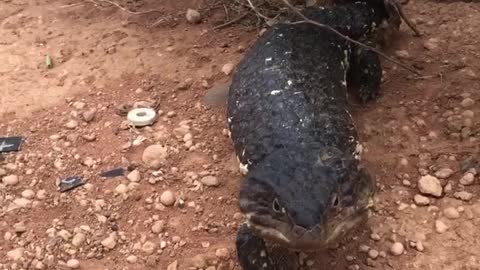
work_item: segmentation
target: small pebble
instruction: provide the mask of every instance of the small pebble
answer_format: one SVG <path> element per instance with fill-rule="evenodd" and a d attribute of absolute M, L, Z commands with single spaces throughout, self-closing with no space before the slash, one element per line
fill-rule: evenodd
<path fill-rule="evenodd" d="M 119 194 L 126 194 L 128 191 L 128 187 L 124 184 L 120 184 L 115 188 L 115 192 Z"/>
<path fill-rule="evenodd" d="M 71 120 L 65 124 L 65 127 L 69 129 L 74 129 L 78 126 L 78 122 L 75 120 Z"/>
<path fill-rule="evenodd" d="M 234 66 L 234 64 L 232 63 L 228 63 L 226 64 L 222 67 L 222 71 L 225 75 L 229 75 L 233 72 Z"/>
<path fill-rule="evenodd" d="M 89 122 L 93 121 L 93 120 L 95 117 L 95 113 L 96 113 L 95 109 L 91 109 L 91 110 L 86 111 L 82 114 L 83 118 L 84 121 L 88 123 Z"/>
<path fill-rule="evenodd" d="M 132 264 L 136 263 L 138 259 L 137 256 L 133 255 L 131 255 L 126 258 L 126 259 L 128 263 Z"/>
<path fill-rule="evenodd" d="M 378 251 L 374 249 L 370 249 L 368 252 L 368 256 L 373 259 L 375 260 L 379 255 L 379 252 Z"/>
<path fill-rule="evenodd" d="M 421 193 L 427 195 L 431 195 L 436 197 L 440 197 L 442 194 L 442 187 L 440 182 L 436 177 L 429 175 L 424 175 L 426 176 L 422 176 L 418 182 L 418 187 Z"/>
<path fill-rule="evenodd" d="M 156 170 L 160 169 L 162 165 L 166 162 L 166 159 L 168 156 L 167 148 L 160 145 L 149 145 L 144 151 L 142 157 L 142 161 L 151 169 Z"/>
<path fill-rule="evenodd" d="M 14 261 L 17 261 L 21 259 L 22 258 L 25 251 L 25 249 L 23 248 L 17 248 L 12 250 L 11 250 L 7 252 L 7 257 Z"/>
<path fill-rule="evenodd" d="M 469 192 L 463 191 L 459 191 L 461 192 L 456 192 L 453 194 L 455 198 L 465 201 L 469 201 L 473 198 L 473 194 Z"/>
<path fill-rule="evenodd" d="M 441 179 L 445 179 L 450 177 L 453 173 L 453 170 L 449 168 L 442 168 L 434 173 L 434 176 Z"/>
<path fill-rule="evenodd" d="M 185 14 L 186 19 L 189 23 L 196 24 L 200 22 L 202 18 L 201 19 L 201 14 L 197 10 L 188 8 L 190 9 L 187 9 L 186 16 Z"/>
<path fill-rule="evenodd" d="M 153 242 L 149 241 L 146 241 L 142 246 L 142 251 L 148 255 L 150 255 L 154 253 L 156 246 Z"/>
<path fill-rule="evenodd" d="M 206 176 L 201 179 L 201 183 L 202 183 L 207 186 L 219 186 L 220 183 L 219 182 L 218 178 L 214 176 Z"/>
<path fill-rule="evenodd" d="M 21 193 L 22 197 L 27 199 L 31 199 L 35 197 L 35 192 L 32 190 L 28 189 L 26 190 L 25 190 Z"/>
<path fill-rule="evenodd" d="M 71 269 L 78 269 L 80 266 L 80 262 L 77 260 L 75 259 L 71 259 L 67 261 L 67 267 Z"/>
<path fill-rule="evenodd" d="M 170 206 L 174 204 L 175 202 L 175 196 L 173 192 L 169 190 L 167 190 L 163 192 L 160 197 L 160 201 L 163 205 L 168 206 Z"/>
<path fill-rule="evenodd" d="M 444 222 L 440 220 L 436 220 L 435 223 L 435 229 L 437 233 L 441 234 L 447 231 L 448 227 L 447 226 Z"/>
<path fill-rule="evenodd" d="M 101 244 L 108 249 L 113 249 L 116 245 L 116 241 L 115 237 L 111 236 L 108 237 L 101 241 Z"/>
<path fill-rule="evenodd" d="M 151 228 L 152 232 L 158 234 L 163 232 L 165 227 L 165 221 L 161 220 L 157 221 L 155 221 Z"/>
<path fill-rule="evenodd" d="M 18 184 L 19 180 L 18 176 L 16 175 L 9 175 L 2 178 L 3 185 L 4 183 L 7 186 L 13 186 Z"/>
<path fill-rule="evenodd" d="M 218 249 L 217 249 L 215 253 L 218 258 L 224 259 L 228 259 L 230 256 L 229 250 L 226 248 L 220 248 Z"/>
<path fill-rule="evenodd" d="M 473 173 L 469 172 L 466 172 L 459 181 L 461 185 L 467 186 L 472 185 L 474 182 L 475 177 Z"/>
<path fill-rule="evenodd" d="M 470 98 L 466 98 L 462 100 L 461 105 L 461 106 L 465 108 L 473 106 L 475 103 L 476 102 L 472 99 Z"/>
<path fill-rule="evenodd" d="M 72 245 L 73 245 L 77 247 L 79 247 L 86 239 L 86 237 L 84 233 L 78 233 L 73 237 L 72 241 Z"/>
<path fill-rule="evenodd" d="M 420 206 L 426 206 L 430 204 L 430 200 L 429 198 L 419 194 L 416 194 L 414 197 L 415 204 L 419 205 Z"/>
<path fill-rule="evenodd" d="M 140 172 L 138 170 L 134 170 L 132 171 L 127 175 L 127 179 L 131 181 L 132 182 L 139 182 L 141 178 Z"/>
<path fill-rule="evenodd" d="M 403 244 L 399 242 L 396 242 L 391 246 L 390 251 L 392 255 L 397 256 L 402 255 L 404 251 L 404 246 Z"/>
<path fill-rule="evenodd" d="M 460 213 L 453 207 L 449 207 L 443 210 L 443 214 L 449 219 L 458 219 L 460 217 Z"/>

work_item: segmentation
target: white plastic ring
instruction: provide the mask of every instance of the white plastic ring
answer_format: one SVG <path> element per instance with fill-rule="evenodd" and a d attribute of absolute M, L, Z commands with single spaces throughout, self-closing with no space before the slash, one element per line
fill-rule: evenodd
<path fill-rule="evenodd" d="M 128 119 L 129 123 L 135 126 L 144 126 L 151 125 L 155 121 L 156 113 L 153 109 L 147 108 L 138 108 L 130 111 L 129 112 L 127 116 L 127 121 Z"/>

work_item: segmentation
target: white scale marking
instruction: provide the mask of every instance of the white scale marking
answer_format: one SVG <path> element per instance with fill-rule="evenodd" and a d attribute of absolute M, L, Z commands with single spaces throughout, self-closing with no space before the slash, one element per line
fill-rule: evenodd
<path fill-rule="evenodd" d="M 13 144 L 8 144 L 4 141 L 2 141 L 2 143 L 0 145 L 0 152 L 4 151 L 4 150 L 9 148 L 15 145 Z"/>
<path fill-rule="evenodd" d="M 270 94 L 273 95 L 277 95 L 283 91 L 280 90 L 273 90 L 273 92 L 272 90 Z"/>

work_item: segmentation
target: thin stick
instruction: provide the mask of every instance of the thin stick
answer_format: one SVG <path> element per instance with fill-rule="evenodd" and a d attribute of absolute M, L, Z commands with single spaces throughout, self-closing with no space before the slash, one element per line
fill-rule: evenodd
<path fill-rule="evenodd" d="M 420 32 L 409 18 L 407 17 L 399 3 L 395 0 L 392 0 L 397 11 L 400 16 L 414 33 L 415 33 L 416 36 L 421 36 L 421 34 Z M 408 1 L 407 2 L 408 4 Z"/>
<path fill-rule="evenodd" d="M 150 13 L 157 12 L 161 13 L 162 11 L 154 9 L 155 10 L 151 10 L 139 12 L 132 11 L 128 9 L 113 1 L 109 0 L 96 0 L 96 1 L 109 3 L 109 4 L 113 5 L 127 13 L 134 15 L 140 15 Z"/>
<path fill-rule="evenodd" d="M 306 23 L 315 25 L 333 32 L 342 38 L 363 48 L 368 49 L 374 52 L 383 57 L 389 61 L 396 64 L 405 69 L 417 75 L 421 76 L 421 74 L 415 70 L 402 63 L 391 58 L 378 50 L 377 49 L 350 38 L 342 34 L 338 31 L 331 27 L 327 25 L 311 20 L 304 15 L 297 9 L 286 0 L 283 0 L 284 3 L 298 15 L 304 20 L 292 23 L 290 24 L 299 24 Z"/>
<path fill-rule="evenodd" d="M 232 20 L 222 24 L 218 25 L 212 28 L 215 30 L 216 30 L 226 27 L 239 21 L 246 17 L 248 14 L 248 12 Z"/>
<path fill-rule="evenodd" d="M 247 0 L 247 1 L 252 9 L 256 12 L 258 16 L 259 16 L 267 21 L 272 20 L 272 19 L 264 15 L 259 11 L 257 9 L 253 4 L 251 1 L 252 0 Z"/>

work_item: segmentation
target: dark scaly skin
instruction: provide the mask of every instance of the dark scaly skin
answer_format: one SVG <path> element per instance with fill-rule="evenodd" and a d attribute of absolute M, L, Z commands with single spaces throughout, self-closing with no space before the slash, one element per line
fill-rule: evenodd
<path fill-rule="evenodd" d="M 365 218 L 366 199 L 373 190 L 373 184 L 367 172 L 359 166 L 358 136 L 347 107 L 347 82 L 356 85 L 355 96 L 364 103 L 379 97 L 382 72 L 379 57 L 373 52 L 359 48 L 330 32 L 310 24 L 278 24 L 265 33 L 248 52 L 238 66 L 230 88 L 227 109 L 229 127 L 234 147 L 240 162 L 248 165 L 248 173 L 240 191 L 240 208 L 245 214 L 250 215 L 248 224 L 241 227 L 237 236 L 237 253 L 242 267 L 247 270 L 262 269 L 290 270 L 298 267 L 295 251 L 311 251 L 321 249 L 360 223 L 359 218 Z M 329 25 L 351 38 L 366 42 L 375 35 L 376 29 L 388 15 L 382 1 L 370 0 L 368 4 L 364 2 L 351 3 L 329 9 L 309 9 L 302 12 L 308 17 L 318 22 Z M 283 238 L 266 234 L 264 228 L 273 228 L 283 233 Z"/>

